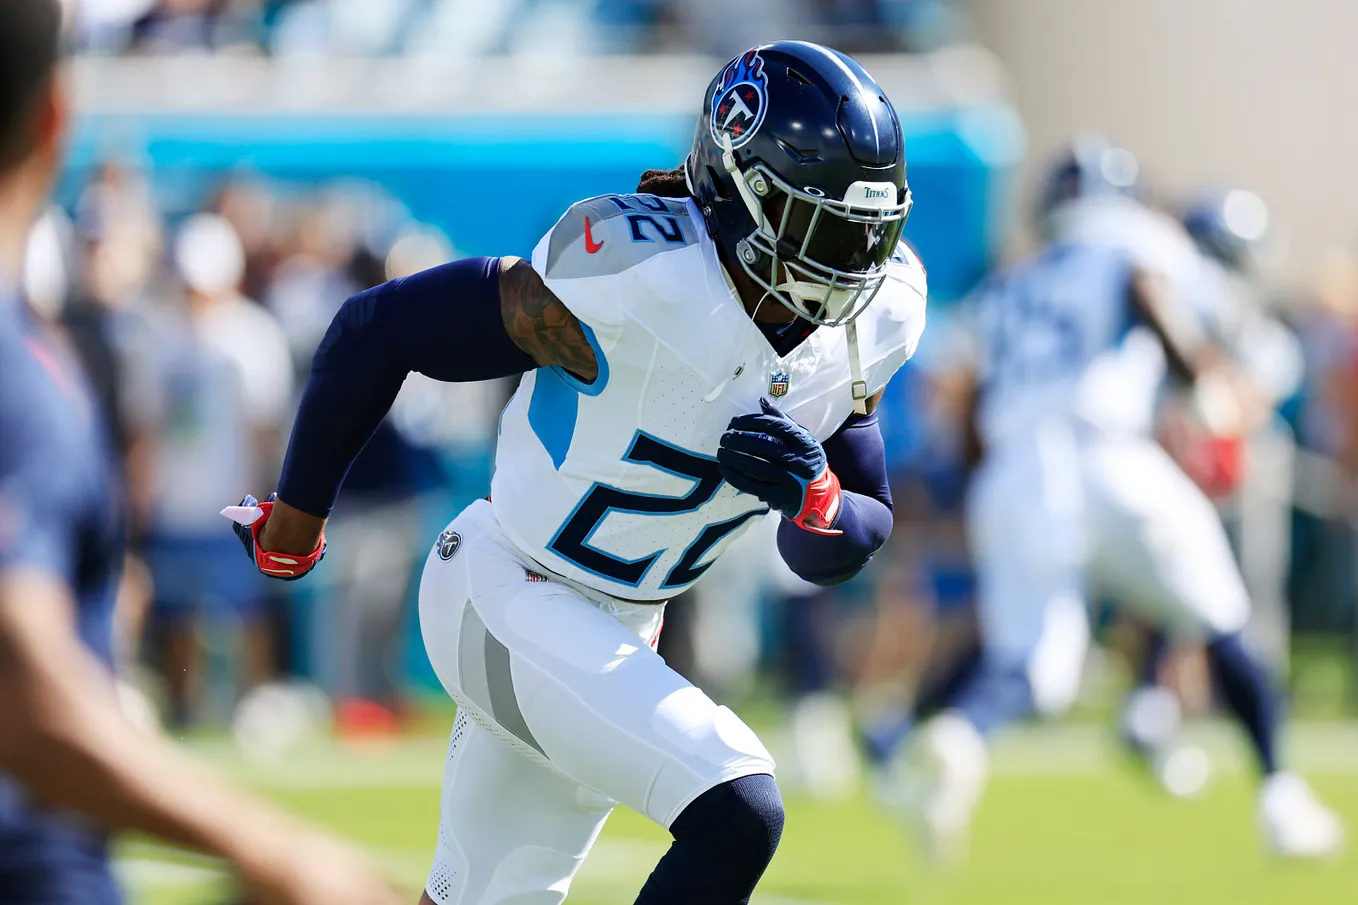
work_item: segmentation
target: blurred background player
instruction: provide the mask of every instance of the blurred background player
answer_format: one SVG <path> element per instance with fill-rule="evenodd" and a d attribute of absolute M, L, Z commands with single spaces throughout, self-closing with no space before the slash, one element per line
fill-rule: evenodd
<path fill-rule="evenodd" d="M 985 787 L 987 734 L 1020 716 L 1062 714 L 1075 700 L 1090 635 L 1087 608 L 1094 588 L 1176 635 L 1201 639 L 1223 700 L 1251 741 L 1262 776 L 1257 813 L 1267 847 L 1284 856 L 1315 857 L 1333 854 L 1343 837 L 1338 819 L 1318 802 L 1301 777 L 1280 770 L 1278 744 L 1279 703 L 1260 663 L 1240 636 L 1249 615 L 1249 599 L 1213 505 L 1151 437 L 1152 416 L 1165 371 L 1191 387 L 1197 412 L 1213 437 L 1238 437 L 1248 426 L 1236 387 L 1240 379 L 1202 329 L 1200 315 L 1185 301 L 1210 288 L 1197 250 L 1176 222 L 1147 208 L 1136 197 L 1137 163 L 1130 153 L 1096 136 L 1083 136 L 1056 162 L 1041 203 L 1047 243 L 1036 255 L 996 275 L 980 290 L 977 315 L 983 347 L 975 411 L 982 456 L 969 490 L 968 528 L 977 567 L 982 656 L 977 670 L 912 740 L 920 792 L 913 808 L 930 851 L 956 854 Z"/>
<path fill-rule="evenodd" d="M 1241 189 L 1198 193 L 1177 212 L 1182 225 L 1204 257 L 1201 290 L 1190 297 L 1208 335 L 1248 383 L 1248 406 L 1265 418 L 1298 392 L 1303 380 L 1303 352 L 1297 337 L 1265 307 L 1257 286 L 1270 230 L 1267 206 L 1255 193 Z M 1242 570 L 1251 573 L 1247 583 L 1258 592 L 1277 597 L 1285 593 L 1286 559 L 1269 552 L 1282 546 L 1275 541 L 1289 502 L 1277 487 L 1286 483 L 1291 456 L 1278 449 L 1264 429 L 1221 435 L 1207 430 L 1193 409 L 1191 393 L 1170 392 L 1160 402 L 1155 435 L 1173 459 L 1218 507 L 1233 515 L 1240 551 Z M 1136 686 L 1124 702 L 1121 719 L 1123 737 L 1133 752 L 1145 758 L 1156 779 L 1173 795 L 1190 795 L 1202 790 L 1211 770 L 1203 749 L 1183 743 L 1179 735 L 1183 707 L 1178 693 L 1166 684 L 1176 671 L 1175 648 L 1164 629 L 1151 629 L 1143 639 L 1135 672 Z M 1255 536 L 1261 534 L 1273 542 L 1260 544 Z"/>
<path fill-rule="evenodd" d="M 98 411 L 66 344 L 28 312 L 17 291 L 30 224 L 44 205 L 58 166 L 69 113 L 57 69 L 62 14 L 55 0 L 9 0 L 0 10 L 0 766 L 9 776 L 0 777 L 0 902 L 22 905 L 111 905 L 122 900 L 109 866 L 106 832 L 113 829 L 140 830 L 229 857 L 239 868 L 252 896 L 269 903 L 347 902 L 356 905 L 390 905 L 397 897 L 346 848 L 291 823 L 279 813 L 204 774 L 123 715 L 113 685 L 113 604 L 123 553 L 122 504 Z"/>

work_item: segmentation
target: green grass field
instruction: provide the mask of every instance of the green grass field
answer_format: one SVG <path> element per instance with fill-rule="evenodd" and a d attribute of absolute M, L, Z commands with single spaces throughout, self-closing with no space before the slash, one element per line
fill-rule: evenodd
<path fill-rule="evenodd" d="M 1358 902 L 1358 857 L 1351 851 L 1332 864 L 1280 864 L 1263 856 L 1256 833 L 1252 782 L 1232 737 L 1215 726 L 1197 730 L 1219 770 L 1204 797 L 1188 802 L 1169 800 L 1120 757 L 1100 728 L 1068 725 L 1026 731 L 1001 742 L 994 759 L 995 775 L 975 828 L 969 860 L 961 870 L 940 871 L 914 861 L 906 834 L 863 795 L 838 805 L 818 804 L 788 791 L 788 823 L 779 852 L 754 899 L 755 905 L 931 903 L 966 905 L 1323 905 Z M 196 751 L 294 810 L 369 847 L 415 901 L 429 861 L 436 829 L 443 740 L 414 737 L 370 750 L 319 742 L 269 767 L 244 765 L 225 742 L 199 743 Z M 667 834 L 621 807 L 611 819 L 567 900 L 578 905 L 626 905 L 667 844 Z M 214 862 L 141 842 L 123 844 L 120 864 L 137 905 L 221 902 L 224 884 Z M 1312 724 L 1293 731 L 1290 752 L 1326 800 L 1343 814 L 1351 831 L 1358 825 L 1358 727 Z"/>

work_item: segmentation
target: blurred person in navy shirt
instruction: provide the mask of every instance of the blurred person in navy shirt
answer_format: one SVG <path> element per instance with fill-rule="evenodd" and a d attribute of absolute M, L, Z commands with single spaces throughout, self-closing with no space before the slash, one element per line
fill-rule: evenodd
<path fill-rule="evenodd" d="M 43 207 L 58 167 L 68 111 L 57 68 L 62 14 L 56 0 L 8 0 L 0 8 L 0 772 L 0 902 L 4 905 L 111 905 L 121 900 L 108 863 L 106 830 L 135 829 L 225 856 L 239 867 L 255 898 L 262 903 L 384 905 L 398 901 L 394 892 L 367 871 L 353 852 L 289 822 L 283 815 L 210 778 L 154 736 L 134 727 L 119 709 L 111 678 L 113 598 L 122 556 L 122 504 L 105 439 L 86 383 L 63 345 L 20 302 L 15 286 L 23 266 L 30 225 Z"/>

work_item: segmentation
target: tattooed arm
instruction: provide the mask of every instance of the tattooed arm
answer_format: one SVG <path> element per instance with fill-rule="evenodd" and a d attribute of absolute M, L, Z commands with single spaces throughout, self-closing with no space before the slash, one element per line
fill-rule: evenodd
<path fill-rule="evenodd" d="M 519 374 L 541 366 L 560 366 L 589 381 L 599 372 L 593 352 L 576 317 L 549 291 L 527 262 L 514 258 L 477 258 L 458 261 L 359 293 L 342 305 L 315 354 L 312 371 L 300 403 L 278 489 L 279 498 L 259 536 L 261 548 L 272 552 L 304 555 L 316 550 L 328 515 L 349 468 L 389 410 L 408 373 L 415 371 L 446 382 L 469 382 Z"/>
<path fill-rule="evenodd" d="M 597 377 L 598 364 L 577 318 L 551 291 L 527 261 L 513 257 L 500 258 L 499 290 L 501 314 L 506 331 L 517 347 L 528 354 L 540 366 L 561 366 L 586 382 Z"/>

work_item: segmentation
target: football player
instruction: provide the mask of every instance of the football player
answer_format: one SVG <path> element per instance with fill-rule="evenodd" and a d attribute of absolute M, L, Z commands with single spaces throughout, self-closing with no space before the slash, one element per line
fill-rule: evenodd
<path fill-rule="evenodd" d="M 619 801 L 667 828 L 675 840 L 639 893 L 638 903 L 745 903 L 780 841 L 784 817 L 770 754 L 743 721 L 668 668 L 654 650 L 666 601 L 695 583 L 736 536 L 771 508 L 782 514 L 778 548 L 795 573 L 820 585 L 842 582 L 860 570 L 890 533 L 891 505 L 874 407 L 879 390 L 914 350 L 924 325 L 925 273 L 899 239 L 910 207 L 901 125 L 882 88 L 851 58 L 812 43 L 780 42 L 751 49 L 724 66 L 706 92 L 691 151 L 679 169 L 644 173 L 637 193 L 590 198 L 569 208 L 526 261 L 511 257 L 462 260 L 360 293 L 345 303 L 319 346 L 275 498 L 230 511 L 263 574 L 294 579 L 312 568 L 324 552 L 323 527 L 347 468 L 412 370 L 449 382 L 524 375 L 501 419 L 492 494 L 459 514 L 432 545 L 419 592 L 425 646 L 445 688 L 460 706 L 449 744 L 437 851 L 424 900 L 438 903 L 559 902 L 611 810 Z"/>
<path fill-rule="evenodd" d="M 1086 606 L 1091 584 L 1172 634 L 1202 640 L 1221 697 L 1252 743 L 1262 777 L 1258 815 L 1267 845 L 1281 855 L 1307 857 L 1330 855 L 1340 843 L 1342 827 L 1299 776 L 1281 770 L 1277 745 L 1278 703 L 1261 665 L 1241 640 L 1250 602 L 1219 518 L 1210 501 L 1153 439 L 1150 428 L 1164 371 L 1189 386 L 1203 422 L 1217 435 L 1238 437 L 1241 426 L 1232 373 L 1184 300 L 1204 290 L 1203 258 L 1178 223 L 1136 201 L 1136 160 L 1128 152 L 1092 135 L 1076 142 L 1054 169 L 1042 209 L 1050 242 L 1035 256 L 1000 273 L 979 292 L 978 315 L 983 349 L 975 414 L 984 455 L 968 489 L 968 533 L 978 572 L 978 605 L 984 653 L 980 667 L 914 739 L 921 786 L 915 813 L 929 849 L 941 854 L 957 853 L 980 797 L 986 773 L 986 735 L 1001 724 L 1032 714 L 1051 715 L 1066 710 L 1076 693 L 1089 635 Z"/>
<path fill-rule="evenodd" d="M 58 0 L 8 0 L 0 8 L 0 772 L 0 903 L 7 905 L 115 905 L 121 900 L 108 859 L 106 830 L 128 828 L 222 855 L 238 865 L 254 899 L 276 905 L 395 905 L 397 894 L 366 869 L 356 853 L 294 825 L 272 809 L 198 770 L 156 737 L 134 726 L 121 712 L 111 672 L 114 596 L 123 555 L 120 501 L 92 397 L 64 351 L 28 314 L 11 280 L 20 273 L 30 224 L 43 207 L 58 167 L 68 108 L 57 70 L 61 15 Z"/>
<path fill-rule="evenodd" d="M 1295 335 L 1261 306 L 1256 287 L 1258 260 L 1267 240 L 1269 212 L 1259 195 L 1244 189 L 1201 193 L 1179 211 L 1180 221 L 1204 258 L 1204 290 L 1193 298 L 1206 331 L 1247 378 L 1251 397 L 1247 405 L 1265 413 L 1296 392 L 1303 376 L 1302 349 Z M 1166 632 L 1158 629 L 1144 646 L 1137 687 L 1128 697 L 1122 717 L 1122 735 L 1135 752 L 1146 757 L 1158 781 L 1174 795 L 1190 794 L 1201 788 L 1211 768 L 1204 752 L 1182 744 L 1176 737 L 1180 716 L 1177 696 L 1159 684 L 1162 662 L 1170 648 Z M 1244 494 L 1246 436 L 1211 434 L 1178 397 L 1162 408 L 1158 428 L 1159 440 L 1187 475 L 1215 501 Z M 1255 559 L 1254 565 L 1281 581 L 1281 564 Z M 1267 448 L 1254 448 L 1251 463 L 1268 468 Z M 1257 480 L 1274 481 L 1272 473 Z"/>

